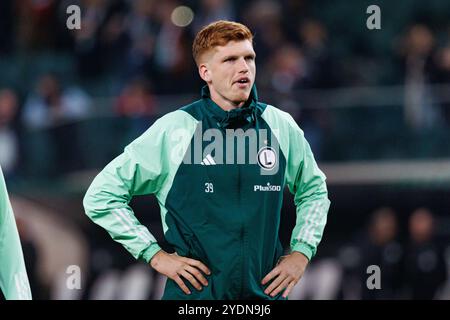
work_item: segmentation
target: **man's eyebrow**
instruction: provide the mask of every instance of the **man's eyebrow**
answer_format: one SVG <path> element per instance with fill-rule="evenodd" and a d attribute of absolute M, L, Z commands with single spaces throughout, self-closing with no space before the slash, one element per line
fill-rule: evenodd
<path fill-rule="evenodd" d="M 226 56 L 221 60 L 235 59 L 239 57 L 236 55 L 228 55 Z"/>
<path fill-rule="evenodd" d="M 238 55 L 228 55 L 226 56 L 222 59 L 223 61 L 229 59 L 236 59 L 240 56 Z M 247 54 L 243 54 L 244 57 L 250 57 L 248 56 L 255 58 L 256 56 L 256 54 L 254 53 L 249 53 Z"/>

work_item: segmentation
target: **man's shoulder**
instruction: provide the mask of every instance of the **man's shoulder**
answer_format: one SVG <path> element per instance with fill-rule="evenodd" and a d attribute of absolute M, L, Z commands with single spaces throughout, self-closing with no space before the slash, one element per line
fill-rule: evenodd
<path fill-rule="evenodd" d="M 264 105 L 264 110 L 262 114 L 263 119 L 264 119 L 274 125 L 280 126 L 281 125 L 286 125 L 292 127 L 296 127 L 298 126 L 296 122 L 290 113 L 286 112 L 275 106 L 270 104 L 260 103 L 260 104 Z"/>
<path fill-rule="evenodd" d="M 136 138 L 133 142 L 138 143 L 146 143 L 150 140 L 153 141 L 157 141 L 173 133 L 187 134 L 195 131 L 198 121 L 193 116 L 186 112 L 178 108 L 177 110 L 169 112 L 156 119 L 153 123 L 143 134 Z"/>
<path fill-rule="evenodd" d="M 204 104 L 202 100 L 200 99 L 201 100 L 197 100 L 178 109 L 180 111 L 182 111 L 188 114 L 193 118 L 199 121 L 203 118 L 203 113 L 202 111 L 204 107 Z"/>
<path fill-rule="evenodd" d="M 158 128 L 158 130 L 167 131 L 175 130 L 176 129 L 185 127 L 189 127 L 196 124 L 198 121 L 194 116 L 182 108 L 169 112 L 160 117 L 156 120 L 152 126 Z"/>
<path fill-rule="evenodd" d="M 166 143 L 176 143 L 181 138 L 186 138 L 194 133 L 198 123 L 199 122 L 188 113 L 180 109 L 166 113 L 160 117 L 142 134 L 127 146 L 127 148 L 135 149 L 143 147 L 144 149 L 151 145 L 162 145 Z"/>

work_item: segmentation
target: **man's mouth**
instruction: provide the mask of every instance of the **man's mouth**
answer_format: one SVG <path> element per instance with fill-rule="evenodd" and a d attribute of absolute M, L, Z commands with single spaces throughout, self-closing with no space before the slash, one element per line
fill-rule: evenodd
<path fill-rule="evenodd" d="M 247 87 L 250 83 L 250 79 L 247 77 L 244 77 L 240 78 L 234 83 L 238 85 L 238 87 L 243 88 Z"/>

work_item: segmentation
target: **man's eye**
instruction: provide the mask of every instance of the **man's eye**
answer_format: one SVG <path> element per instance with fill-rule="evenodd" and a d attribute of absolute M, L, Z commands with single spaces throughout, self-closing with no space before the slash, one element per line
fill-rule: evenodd
<path fill-rule="evenodd" d="M 253 60 L 256 58 L 252 56 L 248 56 L 247 58 L 246 56 L 246 60 Z"/>
<path fill-rule="evenodd" d="M 228 58 L 224 60 L 226 61 L 224 62 L 231 62 L 235 60 L 234 58 Z"/>

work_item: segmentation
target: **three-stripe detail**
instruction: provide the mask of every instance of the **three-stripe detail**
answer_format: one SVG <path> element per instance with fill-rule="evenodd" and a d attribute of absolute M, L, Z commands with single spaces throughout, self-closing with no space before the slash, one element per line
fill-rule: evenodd
<path fill-rule="evenodd" d="M 203 160 L 201 163 L 201 165 L 216 165 L 216 163 L 210 154 L 208 154 Z"/>
<path fill-rule="evenodd" d="M 123 226 L 126 232 L 132 232 L 137 235 L 137 237 L 143 241 L 148 245 L 157 241 L 154 237 L 153 237 L 145 226 L 135 223 L 127 210 L 123 209 L 116 209 L 112 211 L 112 213 L 119 224 Z"/>
<path fill-rule="evenodd" d="M 20 300 L 31 300 L 31 295 L 30 288 L 28 280 L 28 278 L 25 272 L 19 272 L 14 275 L 14 281 L 17 293 L 17 299 Z"/>
<path fill-rule="evenodd" d="M 312 204 L 304 218 L 304 223 L 298 234 L 296 238 L 298 241 L 302 241 L 312 245 L 314 245 L 313 241 L 319 239 L 315 239 L 317 228 L 325 224 L 323 220 L 327 218 L 323 207 L 326 203 L 323 201 L 317 201 Z"/>

